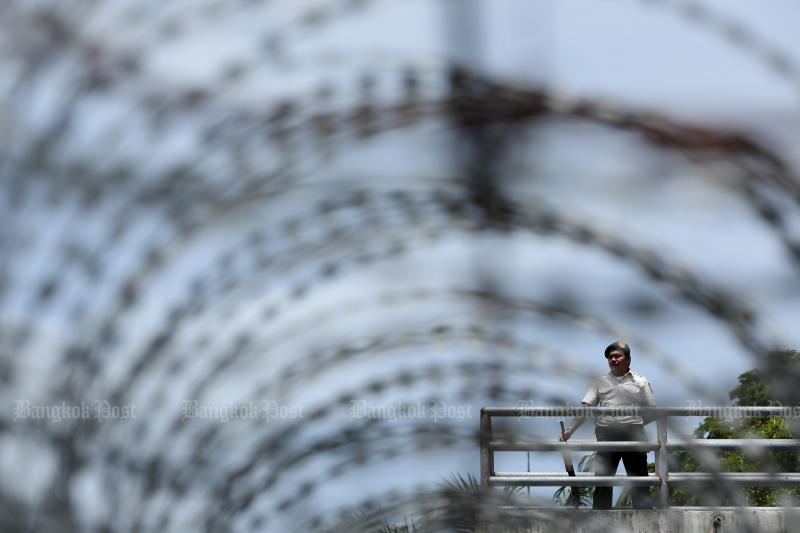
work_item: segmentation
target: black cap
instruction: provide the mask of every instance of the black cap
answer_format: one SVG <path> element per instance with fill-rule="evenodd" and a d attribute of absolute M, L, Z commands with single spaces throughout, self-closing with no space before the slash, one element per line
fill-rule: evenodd
<path fill-rule="evenodd" d="M 610 353 L 614 351 L 622 351 L 626 357 L 630 357 L 630 348 L 628 344 L 620 341 L 615 341 L 606 348 L 604 354 L 607 359 Z"/>

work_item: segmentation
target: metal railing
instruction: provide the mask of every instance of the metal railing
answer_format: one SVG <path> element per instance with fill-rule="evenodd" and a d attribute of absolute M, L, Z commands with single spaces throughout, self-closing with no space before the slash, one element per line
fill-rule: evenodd
<path fill-rule="evenodd" d="M 729 419 L 762 416 L 800 417 L 800 407 L 581 407 L 485 407 L 481 409 L 480 426 L 480 459 L 481 483 L 483 487 L 502 486 L 605 486 L 614 485 L 637 486 L 657 486 L 657 508 L 669 507 L 669 487 L 680 485 L 700 485 L 712 483 L 727 483 L 742 486 L 800 486 L 800 473 L 749 472 L 745 473 L 733 473 L 669 472 L 668 453 L 675 451 L 721 450 L 740 450 L 754 455 L 769 450 L 800 450 L 800 441 L 793 439 L 691 439 L 668 441 L 667 430 L 669 417 L 714 416 Z M 494 438 L 491 419 L 495 417 L 565 417 L 580 416 L 590 419 L 600 416 L 640 416 L 657 424 L 657 441 L 602 441 L 586 440 L 562 442 L 555 439 L 534 439 Z M 572 477 L 564 473 L 494 472 L 494 451 L 655 451 L 655 473 L 647 476 L 595 476 L 591 473 L 581 472 Z"/>

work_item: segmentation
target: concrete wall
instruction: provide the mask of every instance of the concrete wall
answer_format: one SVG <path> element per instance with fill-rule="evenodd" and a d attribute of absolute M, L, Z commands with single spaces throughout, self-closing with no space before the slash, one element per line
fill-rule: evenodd
<path fill-rule="evenodd" d="M 767 532 L 800 532 L 800 508 L 721 508 L 719 509 L 673 509 L 662 511 L 621 510 L 601 511 L 584 510 L 532 511 L 529 533 L 554 533 L 554 531 L 568 531 L 576 533 L 610 531 L 645 533 L 707 533 L 750 531 L 754 533 Z M 553 528 L 555 522 L 559 527 Z"/>

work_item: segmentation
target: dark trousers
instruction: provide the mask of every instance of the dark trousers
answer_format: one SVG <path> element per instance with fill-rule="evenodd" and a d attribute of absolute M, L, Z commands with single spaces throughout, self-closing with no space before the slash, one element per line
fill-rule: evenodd
<path fill-rule="evenodd" d="M 615 475 L 620 458 L 623 462 L 628 476 L 648 476 L 646 452 L 638 452 L 610 451 L 608 452 L 598 452 L 595 461 L 595 476 L 611 476 Z M 595 432 L 598 441 L 641 441 L 645 440 L 644 430 L 642 425 L 637 424 L 628 426 L 596 426 Z M 652 500 L 650 496 L 649 487 L 631 487 L 630 491 L 633 508 L 638 509 L 652 508 Z M 611 509 L 612 501 L 613 487 L 598 487 L 594 488 L 593 509 Z"/>

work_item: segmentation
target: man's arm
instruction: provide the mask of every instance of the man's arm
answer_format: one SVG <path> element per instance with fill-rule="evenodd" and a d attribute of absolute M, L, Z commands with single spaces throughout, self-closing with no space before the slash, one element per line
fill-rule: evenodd
<path fill-rule="evenodd" d="M 656 404 L 652 388 L 649 383 L 649 381 L 645 380 L 645 384 L 643 388 L 644 396 L 644 405 L 647 407 L 655 407 Z M 653 421 L 656 417 L 652 415 L 647 416 L 643 416 L 643 423 L 644 425 L 648 424 Z"/>
<path fill-rule="evenodd" d="M 573 419 L 570 425 L 559 437 L 558 441 L 567 441 L 574 433 L 585 421 L 586 417 L 581 417 L 577 416 L 573 418 Z M 582 401 L 582 405 L 587 407 L 591 406 L 587 403 Z"/>

